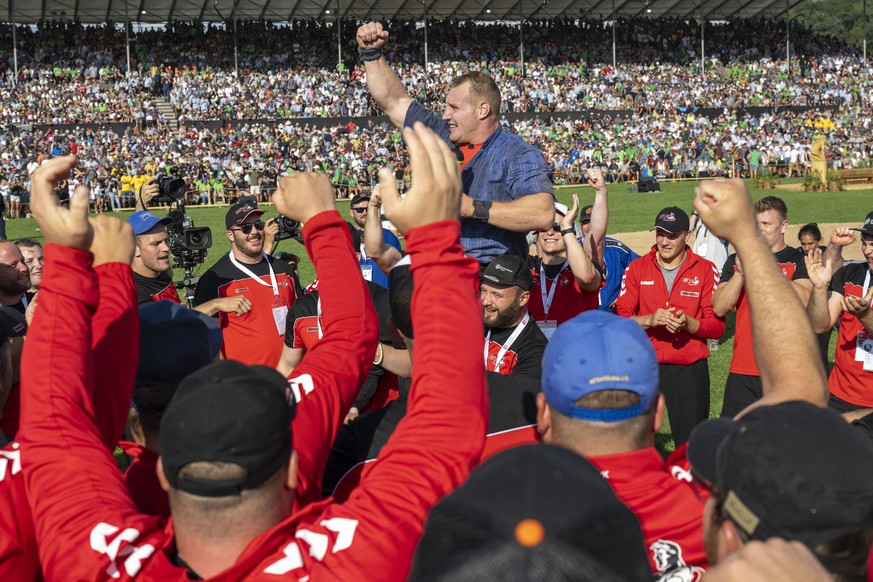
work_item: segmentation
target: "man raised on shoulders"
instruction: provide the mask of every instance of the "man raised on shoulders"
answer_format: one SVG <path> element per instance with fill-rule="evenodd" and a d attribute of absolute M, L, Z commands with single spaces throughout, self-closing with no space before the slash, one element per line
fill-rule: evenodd
<path fill-rule="evenodd" d="M 462 161 L 463 196 L 461 209 L 462 229 L 462 245 L 467 253 L 483 264 L 498 256 L 509 253 L 522 257 L 527 256 L 526 233 L 532 230 L 547 230 L 554 222 L 554 193 L 551 172 L 543 155 L 516 135 L 501 128 L 499 120 L 501 105 L 500 91 L 493 79 L 482 72 L 470 72 L 455 79 L 451 84 L 441 118 L 411 98 L 383 55 L 382 50 L 390 35 L 379 22 L 370 22 L 359 27 L 357 34 L 359 53 L 365 67 L 367 84 L 372 96 L 397 127 L 410 127 L 416 122 L 422 122 L 455 148 L 458 159 Z"/>

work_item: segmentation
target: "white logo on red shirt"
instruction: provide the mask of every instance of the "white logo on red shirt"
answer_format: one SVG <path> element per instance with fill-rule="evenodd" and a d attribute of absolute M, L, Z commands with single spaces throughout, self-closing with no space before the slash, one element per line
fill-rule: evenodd
<path fill-rule="evenodd" d="M 4 480 L 7 474 L 7 469 L 10 477 L 15 475 L 21 471 L 21 463 L 19 447 L 19 443 L 13 443 L 12 446 L 13 450 L 0 450 L 0 481 Z"/>
<path fill-rule="evenodd" d="M 155 547 L 150 544 L 138 546 L 132 544 L 140 537 L 140 532 L 134 528 L 125 528 L 120 534 L 116 535 L 120 528 L 101 521 L 90 532 L 90 545 L 93 550 L 108 557 L 111 562 L 105 572 L 113 578 L 120 578 L 120 573 L 116 559 L 126 558 L 122 564 L 127 575 L 132 577 L 137 575 L 142 566 L 142 562 L 154 553 Z M 128 545 L 121 548 L 126 541 Z M 110 541 L 111 536 L 115 537 Z"/>
<path fill-rule="evenodd" d="M 686 470 L 679 466 L 675 465 L 671 467 L 671 474 L 673 478 L 679 481 L 684 481 L 690 483 L 693 481 L 693 477 L 690 471 Z"/>

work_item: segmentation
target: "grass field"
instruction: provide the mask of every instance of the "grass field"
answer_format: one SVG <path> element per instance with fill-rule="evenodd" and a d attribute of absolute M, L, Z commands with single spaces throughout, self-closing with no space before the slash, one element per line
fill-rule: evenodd
<path fill-rule="evenodd" d="M 873 208 L 873 189 L 847 191 L 835 193 L 811 193 L 780 190 L 758 190 L 753 183 L 747 182 L 753 200 L 768 195 L 776 195 L 784 199 L 789 209 L 789 221 L 795 224 L 811 222 L 843 222 L 862 223 L 865 215 Z M 610 185 L 609 190 L 610 222 L 609 232 L 632 232 L 649 230 L 656 213 L 664 207 L 674 205 L 690 210 L 697 181 L 681 182 L 661 182 L 661 193 L 630 193 L 628 185 Z M 728 318 L 726 331 L 717 350 L 710 356 L 711 396 L 711 416 L 720 413 L 725 380 L 728 373 L 733 343 L 733 313 Z M 226 208 L 200 208 L 192 207 L 187 210 L 197 226 L 207 226 L 212 228 L 214 243 L 205 263 L 197 272 L 202 273 L 221 256 L 229 251 L 229 243 L 225 235 L 224 218 Z M 291 240 L 280 243 L 279 249 L 301 256 L 300 275 L 304 286 L 314 279 L 314 270 L 301 244 Z M 25 237 L 41 238 L 33 219 L 7 220 L 7 234 L 10 239 Z M 593 203 L 593 191 L 589 188 L 561 188 L 557 195 L 559 201 L 570 204 L 572 193 L 578 193 L 582 205 Z M 665 452 L 671 451 L 674 446 L 666 425 L 657 439 L 658 448 Z M 349 201 L 339 200 L 337 206 L 342 215 L 348 220 Z M 275 211 L 268 207 L 265 217 L 276 216 Z M 119 217 L 126 219 L 129 213 L 118 213 Z M 834 337 L 831 343 L 831 358 L 834 350 Z M 165 211 L 157 208 L 156 214 L 162 215 Z"/>

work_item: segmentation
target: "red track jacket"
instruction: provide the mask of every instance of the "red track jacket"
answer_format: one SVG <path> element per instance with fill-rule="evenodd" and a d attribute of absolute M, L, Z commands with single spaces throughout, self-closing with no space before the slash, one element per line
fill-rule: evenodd
<path fill-rule="evenodd" d="M 137 296 L 129 264 L 112 263 L 98 266 L 95 270 L 99 287 L 99 301 L 97 310 L 91 319 L 93 358 L 95 365 L 93 393 L 86 404 L 97 425 L 103 445 L 110 451 L 114 449 L 116 440 L 122 433 L 129 406 L 136 369 L 128 363 L 137 357 L 139 349 Z M 33 520 L 25 493 L 24 477 L 20 467 L 28 461 L 21 457 L 19 442 L 0 449 L 0 580 L 41 580 Z"/>
<path fill-rule="evenodd" d="M 683 330 L 673 334 L 664 327 L 651 328 L 646 330 L 655 350 L 660 364 L 690 364 L 709 357 L 709 351 L 705 339 L 718 339 L 725 331 L 724 319 L 714 315 L 711 303 L 712 294 L 719 284 L 719 273 L 713 263 L 695 254 L 686 246 L 686 259 L 678 270 L 672 289 L 669 295 L 657 258 L 657 251 L 654 245 L 651 252 L 631 262 L 625 272 L 614 312 L 624 317 L 650 314 L 661 308 L 675 307 L 700 320 L 700 328 L 694 336 Z"/>

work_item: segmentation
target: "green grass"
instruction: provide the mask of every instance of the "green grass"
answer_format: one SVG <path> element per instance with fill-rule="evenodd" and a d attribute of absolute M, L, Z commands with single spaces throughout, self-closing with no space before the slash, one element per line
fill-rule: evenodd
<path fill-rule="evenodd" d="M 865 215 L 873 209 L 873 189 L 845 191 L 835 193 L 797 192 L 782 190 L 759 190 L 752 181 L 745 182 L 752 198 L 756 200 L 769 195 L 774 195 L 784 199 L 789 210 L 789 219 L 792 224 L 843 222 L 863 223 Z M 630 184 L 609 185 L 609 205 L 610 209 L 609 232 L 634 232 L 649 229 L 653 223 L 656 213 L 666 206 L 676 205 L 691 213 L 696 181 L 660 182 L 662 193 L 629 193 Z M 580 205 L 593 204 L 594 191 L 589 187 L 561 187 L 557 193 L 558 200 L 566 204 L 572 204 L 572 193 L 579 193 Z M 783 180 L 783 184 L 802 183 L 801 179 Z"/>
<path fill-rule="evenodd" d="M 758 190 L 752 182 L 746 181 L 753 200 L 772 194 L 784 199 L 789 209 L 789 220 L 796 225 L 811 222 L 863 222 L 864 217 L 873 207 L 873 189 L 826 193 L 791 192 L 782 190 Z M 697 181 L 661 182 L 662 193 L 629 193 L 629 184 L 609 185 L 609 203 L 610 209 L 609 232 L 635 232 L 649 229 L 657 212 L 667 206 L 676 205 L 690 211 Z M 711 398 L 710 414 L 715 417 L 720 413 L 725 382 L 728 374 L 733 344 L 734 315 L 730 314 L 727 319 L 727 328 L 717 351 L 712 352 L 709 362 L 710 368 Z M 230 249 L 223 224 L 227 206 L 219 208 L 189 208 L 188 213 L 193 217 L 196 226 L 208 226 L 212 229 L 214 244 L 205 263 L 194 274 L 200 274 Z M 279 249 L 296 254 L 302 258 L 299 268 L 301 282 L 305 286 L 315 278 L 315 272 L 302 244 L 289 240 L 280 243 Z M 42 238 L 33 219 L 7 220 L 7 234 L 10 239 L 26 237 Z M 582 205 L 593 203 L 593 189 L 586 187 L 560 188 L 557 194 L 559 202 L 572 204 L 572 193 L 578 193 Z M 665 453 L 674 450 L 668 423 L 666 422 L 656 441 L 658 448 Z M 339 200 L 336 206 L 344 218 L 348 221 L 349 200 Z M 832 364 L 836 333 L 831 342 L 830 358 Z M 268 206 L 266 217 L 276 216 L 276 212 Z M 130 213 L 116 213 L 121 218 L 126 219 Z M 162 215 L 165 210 L 157 209 L 155 214 Z M 796 178 L 785 183 L 801 182 Z"/>

